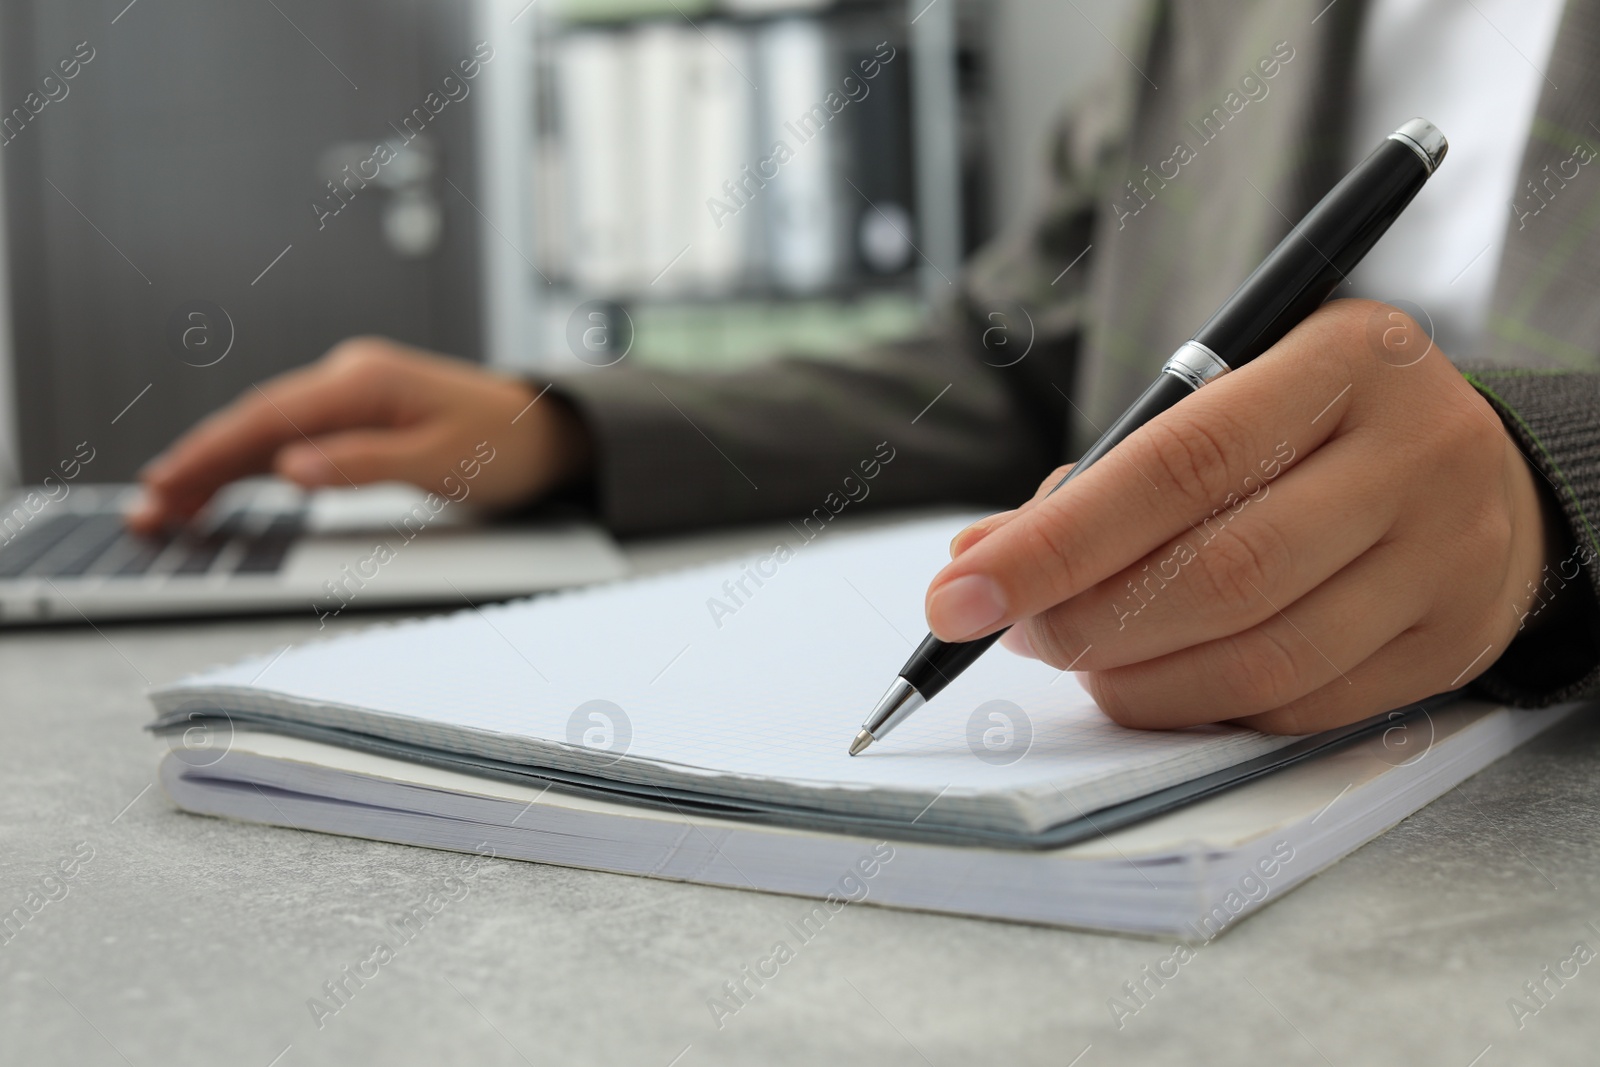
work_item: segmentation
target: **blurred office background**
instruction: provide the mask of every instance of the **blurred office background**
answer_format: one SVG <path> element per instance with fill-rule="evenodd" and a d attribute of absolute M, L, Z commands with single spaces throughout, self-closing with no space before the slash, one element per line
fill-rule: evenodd
<path fill-rule="evenodd" d="M 1115 55 L 1125 5 L 1098 0 L 241 0 L 0 0 L 0 173 L 6 253 L 0 296 L 0 480 L 38 481 L 86 439 L 96 448 L 92 481 L 125 480 L 184 427 L 260 379 L 312 360 L 342 337 L 368 332 L 504 367 L 573 369 L 626 359 L 655 365 L 729 367 L 796 350 L 839 359 L 867 340 L 911 333 L 975 246 L 1026 217 L 1040 194 L 1046 133 L 1059 108 Z"/>

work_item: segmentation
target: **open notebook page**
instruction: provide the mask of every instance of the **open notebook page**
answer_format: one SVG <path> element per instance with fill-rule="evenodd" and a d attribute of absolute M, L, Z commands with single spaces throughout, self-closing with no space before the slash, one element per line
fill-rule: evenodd
<path fill-rule="evenodd" d="M 925 630 L 923 595 L 962 520 L 938 518 L 857 534 L 828 532 L 798 549 L 425 620 L 383 626 L 195 676 L 153 694 L 163 712 L 219 708 L 354 730 L 427 747 L 720 796 L 911 820 L 937 802 L 940 823 L 1036 830 L 1272 751 L 1290 741 L 1227 725 L 1154 733 L 1122 729 L 1105 719 L 1071 675 L 995 648 L 923 709 L 861 757 L 847 757 L 846 745 Z"/>

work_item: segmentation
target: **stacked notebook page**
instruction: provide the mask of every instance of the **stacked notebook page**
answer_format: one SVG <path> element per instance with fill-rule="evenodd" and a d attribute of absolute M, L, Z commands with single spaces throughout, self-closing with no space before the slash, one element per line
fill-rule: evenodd
<path fill-rule="evenodd" d="M 855 759 L 844 752 L 861 719 L 923 631 L 922 594 L 960 520 L 934 520 L 774 549 L 763 556 L 432 619 L 384 626 L 198 675 L 155 691 L 156 730 L 170 738 L 161 778 L 171 798 L 188 810 L 374 838 L 618 871 L 824 897 L 871 856 L 871 902 L 1131 931 L 1180 931 L 1210 912 L 1213 893 L 1247 875 L 1278 892 L 1325 866 L 1558 719 L 1567 709 L 1530 713 L 1462 703 L 1411 710 L 1328 735 L 1285 739 L 1226 725 L 1158 733 L 1126 730 L 1107 721 L 1070 674 L 995 649 L 887 739 Z M 1247 891 L 1230 920 L 1269 898 Z"/>

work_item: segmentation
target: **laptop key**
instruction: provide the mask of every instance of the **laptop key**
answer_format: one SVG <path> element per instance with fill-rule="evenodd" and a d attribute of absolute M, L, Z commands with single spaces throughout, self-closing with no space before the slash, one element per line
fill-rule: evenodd
<path fill-rule="evenodd" d="M 226 543 L 214 535 L 210 535 L 193 543 L 179 562 L 169 573 L 173 576 L 201 576 L 207 573 Z"/>
<path fill-rule="evenodd" d="M 57 512 L 36 518 L 8 541 L 0 545 L 0 578 L 17 577 L 58 544 L 84 521 L 85 515 L 71 512 Z"/>
<path fill-rule="evenodd" d="M 213 564 L 232 539 L 238 534 L 238 528 L 243 525 L 243 515 L 233 511 L 209 532 L 189 542 L 189 550 L 172 570 L 173 577 L 197 577 L 210 573 Z"/>
<path fill-rule="evenodd" d="M 264 530 L 250 541 L 234 570 L 234 574 L 275 574 L 282 566 L 289 552 L 299 538 L 303 523 L 300 514 L 276 516 Z"/>
<path fill-rule="evenodd" d="M 164 554 L 171 542 L 171 535 L 159 534 L 151 537 L 130 536 L 138 545 L 136 551 L 123 562 L 115 571 L 116 577 L 142 577 L 156 561 Z"/>
<path fill-rule="evenodd" d="M 38 560 L 28 573 L 56 577 L 74 577 L 82 575 L 111 548 L 127 535 L 121 516 L 114 514 L 97 514 L 91 516 L 72 533 L 68 543 L 61 543 L 62 552 L 52 553 Z"/>

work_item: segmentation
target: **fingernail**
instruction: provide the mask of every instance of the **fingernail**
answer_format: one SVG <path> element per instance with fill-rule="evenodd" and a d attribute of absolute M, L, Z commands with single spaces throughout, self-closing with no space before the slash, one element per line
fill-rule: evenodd
<path fill-rule="evenodd" d="M 166 453 L 162 453 L 150 459 L 139 468 L 136 476 L 141 480 L 158 480 L 166 467 L 167 459 Z"/>
<path fill-rule="evenodd" d="M 949 550 L 952 560 L 987 535 L 990 530 L 1014 513 L 1014 511 L 1004 511 L 987 516 L 972 523 L 957 534 L 950 543 Z"/>
<path fill-rule="evenodd" d="M 1001 644 L 1010 651 L 1019 656 L 1036 660 L 1040 658 L 1034 648 L 1025 623 L 1018 623 L 1007 630 L 1000 640 Z"/>
<path fill-rule="evenodd" d="M 124 517 L 126 521 L 141 525 L 147 525 L 156 518 L 159 510 L 156 501 L 149 493 L 141 490 L 125 510 Z"/>
<path fill-rule="evenodd" d="M 952 561 L 960 555 L 968 538 L 981 531 L 981 527 L 985 525 L 988 520 L 980 520 L 963 529 L 951 541 L 949 547 L 949 554 Z"/>
<path fill-rule="evenodd" d="M 952 641 L 964 640 L 976 632 L 997 622 L 1005 615 L 1005 604 L 999 587 L 991 578 L 970 573 L 943 585 L 930 599 L 927 610 L 930 629 L 943 640 Z"/>
<path fill-rule="evenodd" d="M 310 449 L 298 449 L 289 452 L 282 459 L 280 473 L 291 480 L 304 484 L 321 484 L 329 479 L 330 467 L 329 463 L 320 453 Z"/>

